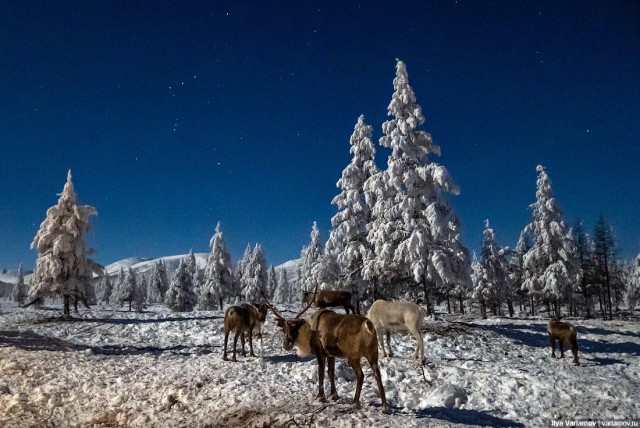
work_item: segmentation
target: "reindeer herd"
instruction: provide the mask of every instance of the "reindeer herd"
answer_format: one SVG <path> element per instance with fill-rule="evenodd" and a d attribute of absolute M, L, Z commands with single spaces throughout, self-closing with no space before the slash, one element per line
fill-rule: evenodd
<path fill-rule="evenodd" d="M 229 307 L 225 313 L 224 324 L 224 360 L 228 361 L 227 352 L 229 334 L 234 332 L 232 361 L 236 362 L 236 344 L 240 336 L 242 357 L 246 357 L 245 344 L 245 332 L 248 336 L 250 356 L 254 357 L 252 338 L 254 329 L 258 330 L 261 338 L 261 326 L 265 321 L 269 309 L 274 314 L 278 327 L 282 329 L 284 350 L 290 351 L 294 348 L 300 357 L 316 356 L 318 368 L 318 393 L 315 399 L 326 400 L 324 388 L 324 374 L 326 365 L 330 383 L 329 400 L 339 399 L 335 384 L 335 358 L 344 358 L 356 374 L 356 389 L 352 405 L 360 408 L 360 398 L 364 377 L 361 365 L 362 357 L 367 360 L 375 377 L 382 406 L 382 413 L 391 413 L 385 394 L 378 363 L 378 349 L 380 344 L 383 356 L 387 356 L 384 345 L 386 335 L 389 357 L 393 357 L 390 335 L 394 331 L 409 331 L 418 343 L 413 358 L 425 363 L 423 339 L 421 331 L 422 322 L 427 314 L 426 310 L 414 302 L 376 300 L 368 310 L 366 317 L 355 313 L 351 301 L 351 293 L 344 291 L 316 290 L 303 294 L 303 309 L 293 318 L 285 319 L 263 294 L 266 303 L 256 304 L 244 304 Z M 570 345 L 574 357 L 573 363 L 579 367 L 577 337 L 575 326 L 552 317 L 547 327 L 552 349 L 551 357 L 555 358 L 555 342 L 559 340 L 560 358 L 564 357 L 564 341 Z M 306 319 L 300 318 L 313 304 L 320 309 Z M 340 314 L 328 309 L 330 307 L 343 307 L 347 314 Z"/>

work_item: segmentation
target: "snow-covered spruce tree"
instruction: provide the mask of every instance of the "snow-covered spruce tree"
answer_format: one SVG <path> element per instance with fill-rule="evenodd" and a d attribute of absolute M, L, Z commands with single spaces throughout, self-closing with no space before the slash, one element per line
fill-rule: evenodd
<path fill-rule="evenodd" d="M 197 265 L 197 261 L 192 249 L 189 253 L 187 257 L 187 270 L 192 276 L 192 280 L 194 291 L 197 295 L 203 283 L 203 276 L 200 270 Z"/>
<path fill-rule="evenodd" d="M 204 273 L 204 283 L 200 291 L 198 298 L 198 307 L 202 310 L 213 310 L 217 304 L 220 310 L 223 308 L 223 300 L 232 296 L 233 292 L 232 264 L 230 255 L 226 247 L 226 244 L 218 222 L 213 236 L 210 241 L 210 246 L 211 250 L 208 257 Z"/>
<path fill-rule="evenodd" d="M 233 293 L 232 300 L 237 300 L 242 298 L 242 291 L 245 287 L 245 284 L 243 283 L 243 279 L 245 267 L 249 262 L 252 256 L 252 250 L 249 242 L 246 247 L 242 257 L 238 262 L 233 272 Z"/>
<path fill-rule="evenodd" d="M 88 205 L 82 206 L 76 205 L 76 196 L 72 180 L 71 172 L 69 170 L 66 183 L 57 204 L 47 209 L 47 217 L 42 223 L 31 245 L 31 249 L 37 249 L 38 255 L 36 262 L 36 268 L 31 279 L 31 287 L 29 293 L 29 300 L 34 301 L 47 296 L 61 296 L 63 300 L 63 316 L 70 316 L 70 303 L 72 298 L 84 298 L 86 285 L 91 281 L 92 273 L 100 271 L 100 266 L 88 257 L 94 252 L 85 245 L 84 238 L 89 228 L 89 218 L 97 214 L 96 208 Z"/>
<path fill-rule="evenodd" d="M 364 187 L 367 180 L 379 172 L 375 162 L 375 149 L 372 139 L 372 128 L 364 122 L 364 116 L 360 115 L 350 138 L 350 151 L 352 159 L 349 165 L 343 170 L 342 175 L 336 185 L 341 190 L 339 194 L 333 198 L 332 203 L 339 211 L 331 220 L 332 229 L 325 247 L 325 253 L 333 258 L 338 264 L 340 277 L 356 299 L 357 308 L 362 298 L 373 293 L 367 286 L 370 282 L 364 282 L 362 272 L 365 261 L 373 258 L 373 249 L 367 238 L 367 229 L 372 220 L 371 207 L 367 204 Z"/>
<path fill-rule="evenodd" d="M 633 311 L 640 301 L 640 253 L 636 258 L 631 267 L 628 273 L 627 280 L 626 279 L 627 287 L 627 291 L 626 296 L 627 300 L 627 304 L 630 311 Z"/>
<path fill-rule="evenodd" d="M 275 268 L 272 264 L 267 270 L 268 276 L 266 289 L 266 293 L 269 298 L 272 298 L 277 288 L 278 284 Z"/>
<path fill-rule="evenodd" d="M 310 236 L 311 241 L 309 245 L 304 247 L 301 252 L 300 265 L 300 271 L 302 276 L 301 291 L 307 291 L 312 290 L 315 285 L 319 283 L 319 275 L 321 267 L 321 260 L 323 253 L 322 245 L 320 239 L 320 233 L 316 223 L 314 220 Z"/>
<path fill-rule="evenodd" d="M 172 311 L 177 312 L 189 312 L 193 310 L 197 302 L 197 297 L 193 289 L 193 275 L 187 270 L 187 260 L 181 259 L 178 269 L 176 271 L 165 296 L 165 302 Z"/>
<path fill-rule="evenodd" d="M 529 236 L 522 231 L 515 248 L 511 254 L 509 261 L 508 280 L 508 287 L 509 285 L 511 295 L 517 296 L 520 303 L 520 312 L 524 311 L 526 305 L 528 304 L 525 298 L 525 294 L 522 290 L 522 286 L 524 279 L 524 257 L 531 246 L 531 240 Z M 531 303 L 531 311 L 535 307 Z"/>
<path fill-rule="evenodd" d="M 141 312 L 143 304 L 143 295 L 140 291 L 135 274 L 130 266 L 128 267 L 125 273 L 123 283 L 117 288 L 117 301 L 121 303 L 129 303 L 129 311 L 133 309 Z"/>
<path fill-rule="evenodd" d="M 163 259 L 157 259 L 154 263 L 152 272 L 148 286 L 148 303 L 163 303 L 166 292 L 169 287 L 169 282 L 166 270 L 166 266 Z"/>
<path fill-rule="evenodd" d="M 109 275 L 105 269 L 102 276 L 100 285 L 99 290 L 99 299 L 101 303 L 109 304 L 113 291 L 113 286 L 109 277 Z"/>
<path fill-rule="evenodd" d="M 368 239 L 373 245 L 375 253 L 374 265 L 367 268 L 370 276 L 386 275 L 386 282 L 405 281 L 411 277 L 423 290 L 427 299 L 430 291 L 435 288 L 447 295 L 458 281 L 469 281 L 469 255 L 461 240 L 459 221 L 445 198 L 445 193 L 458 194 L 460 189 L 453 181 L 445 167 L 429 160 L 429 154 L 440 155 L 440 148 L 434 144 L 429 133 L 418 129 L 424 122 L 421 108 L 409 83 L 405 64 L 398 60 L 393 94 L 387 113 L 394 118 L 383 123 L 383 135 L 380 139 L 380 144 L 393 150 L 387 161 L 387 168 L 382 174 L 371 177 L 365 185 L 365 190 L 372 195 L 374 220 L 369 229 Z M 407 297 L 416 296 L 418 291 L 414 286 L 404 292 Z"/>
<path fill-rule="evenodd" d="M 594 282 L 591 278 L 593 277 L 593 266 L 591 257 L 593 246 L 589 236 L 586 233 L 582 221 L 578 220 L 572 230 L 572 234 L 576 251 L 576 255 L 580 267 L 582 271 L 581 281 L 579 285 L 584 301 L 583 303 L 584 307 L 585 315 L 587 319 L 591 318 L 592 295 L 597 292 L 597 288 L 592 287 Z"/>
<path fill-rule="evenodd" d="M 16 302 L 21 306 L 25 303 L 25 301 L 28 296 L 28 291 L 24 281 L 24 274 L 22 264 L 20 264 L 18 270 L 18 274 L 17 281 L 13 288 L 12 287 L 11 299 Z"/>
<path fill-rule="evenodd" d="M 273 296 L 274 303 L 281 304 L 285 303 L 290 305 L 291 301 L 291 290 L 290 285 L 288 280 L 287 271 L 284 269 L 279 269 L 279 278 L 277 282 L 277 286 Z"/>
<path fill-rule="evenodd" d="M 606 222 L 602 214 L 598 220 L 594 229 L 593 241 L 594 249 L 593 257 L 594 257 L 594 273 L 596 281 L 602 286 L 602 298 L 605 304 L 605 310 L 608 310 L 608 316 L 611 321 L 612 317 L 612 287 L 614 266 L 618 260 L 618 251 L 614 234 L 612 229 Z"/>
<path fill-rule="evenodd" d="M 247 263 L 244 266 L 242 279 L 242 283 L 244 286 L 242 290 L 242 295 L 246 302 L 258 302 L 261 298 L 266 289 L 268 277 L 267 272 L 266 258 L 262 250 L 261 245 L 257 243 L 254 248 Z"/>
<path fill-rule="evenodd" d="M 581 273 L 575 251 L 575 246 L 570 232 L 564 222 L 562 213 L 552 193 L 551 182 L 543 166 L 538 166 L 536 201 L 531 207 L 533 212 L 533 220 L 525 228 L 524 232 L 530 234 L 533 238 L 533 245 L 524 257 L 524 277 L 523 288 L 532 296 L 542 298 L 548 305 L 551 310 L 551 304 L 556 315 L 560 315 L 560 307 L 564 300 L 574 292 L 580 282 Z"/>
<path fill-rule="evenodd" d="M 472 299 L 479 303 L 481 316 L 485 319 L 487 317 L 486 312 L 486 302 L 490 297 L 488 294 L 489 290 L 486 272 L 483 265 L 477 258 L 474 251 L 473 259 L 471 266 Z"/>
<path fill-rule="evenodd" d="M 490 226 L 488 218 L 485 222 L 485 227 L 483 234 L 480 263 L 482 264 L 486 277 L 486 284 L 485 299 L 492 311 L 493 315 L 500 315 L 500 305 L 505 300 L 508 304 L 509 315 L 513 317 L 513 299 L 510 295 L 507 285 L 508 263 L 505 255 L 505 251 L 498 243 L 495 232 Z"/>

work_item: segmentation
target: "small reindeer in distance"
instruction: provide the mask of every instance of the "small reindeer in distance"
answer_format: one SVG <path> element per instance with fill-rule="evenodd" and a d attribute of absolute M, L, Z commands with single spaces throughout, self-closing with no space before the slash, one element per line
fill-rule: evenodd
<path fill-rule="evenodd" d="M 224 349 L 223 360 L 228 361 L 227 354 L 228 336 L 233 330 L 234 334 L 232 361 L 236 363 L 236 352 L 237 338 L 241 336 L 242 356 L 246 357 L 244 332 L 248 332 L 248 339 L 251 357 L 256 357 L 253 350 L 252 343 L 253 329 L 256 328 L 260 331 L 261 325 L 265 322 L 267 313 L 269 306 L 262 304 L 254 305 L 245 303 L 238 306 L 230 306 L 225 313 L 224 324 Z"/>
<path fill-rule="evenodd" d="M 551 357 L 556 359 L 555 350 L 555 341 L 559 340 L 560 358 L 564 358 L 564 342 L 567 342 L 570 346 L 574 357 L 573 362 L 576 366 L 580 365 L 578 358 L 577 329 L 572 324 L 560 321 L 560 317 L 554 317 L 549 320 L 547 327 L 547 331 L 549 335 L 552 350 Z"/>
<path fill-rule="evenodd" d="M 339 399 L 335 384 L 335 357 L 345 358 L 354 371 L 357 381 L 355 394 L 352 404 L 360 406 L 360 396 L 364 379 L 364 374 L 361 367 L 361 358 L 366 358 L 370 365 L 377 383 L 378 389 L 382 404 L 382 412 L 386 414 L 391 413 L 387 403 L 378 363 L 378 344 L 374 325 L 364 316 L 352 314 L 342 315 L 327 309 L 321 309 L 306 320 L 300 318 L 309 308 L 314 299 L 310 299 L 306 307 L 293 318 L 288 320 L 281 316 L 265 297 L 265 299 L 277 319 L 277 323 L 284 333 L 283 348 L 288 351 L 295 348 L 299 356 L 306 356 L 315 355 L 318 363 L 318 392 L 317 399 L 325 401 L 324 382 L 324 370 L 327 363 L 331 390 L 329 397 L 332 401 Z"/>

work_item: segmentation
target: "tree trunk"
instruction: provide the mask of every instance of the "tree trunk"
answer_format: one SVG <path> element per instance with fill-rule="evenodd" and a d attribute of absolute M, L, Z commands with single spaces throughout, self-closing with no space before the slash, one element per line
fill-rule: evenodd
<path fill-rule="evenodd" d="M 464 315 L 464 312 L 463 297 L 461 293 L 459 296 L 460 312 L 460 314 Z"/>
<path fill-rule="evenodd" d="M 604 255 L 605 270 L 606 276 L 606 283 L 608 299 L 609 311 L 609 320 L 612 320 L 612 302 L 611 295 L 610 278 L 608 266 L 607 254 L 605 250 Z"/>
<path fill-rule="evenodd" d="M 602 284 L 600 284 L 598 289 L 599 293 L 599 302 L 601 314 L 603 320 L 606 320 L 606 313 L 604 308 L 603 295 L 603 289 Z"/>
<path fill-rule="evenodd" d="M 74 312 L 78 313 L 78 296 L 74 296 Z"/>
<path fill-rule="evenodd" d="M 219 307 L 221 311 L 223 308 L 223 299 L 221 298 L 219 298 Z"/>
<path fill-rule="evenodd" d="M 132 302 L 130 299 L 129 304 L 129 310 L 131 313 L 132 309 Z"/>
<path fill-rule="evenodd" d="M 63 316 L 66 317 L 70 317 L 70 296 L 68 295 L 64 295 L 63 298 Z"/>
<path fill-rule="evenodd" d="M 514 310 L 513 301 L 511 300 L 507 300 L 508 311 L 509 313 L 509 317 L 513 318 L 514 314 Z"/>
<path fill-rule="evenodd" d="M 450 297 L 448 293 L 447 293 L 446 297 L 447 305 L 448 314 L 451 314 L 451 310 Z"/>
<path fill-rule="evenodd" d="M 535 315 L 535 311 L 534 298 L 533 296 L 530 296 L 531 314 L 533 316 Z"/>
<path fill-rule="evenodd" d="M 487 317 L 486 312 L 486 308 L 484 300 L 481 300 L 480 303 L 481 315 L 483 319 L 486 319 Z"/>

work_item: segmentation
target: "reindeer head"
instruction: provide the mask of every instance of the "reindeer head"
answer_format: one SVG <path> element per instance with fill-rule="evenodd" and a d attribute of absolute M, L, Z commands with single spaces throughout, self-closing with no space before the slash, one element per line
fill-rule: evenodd
<path fill-rule="evenodd" d="M 281 316 L 277 310 L 268 300 L 263 293 L 263 298 L 265 299 L 266 303 L 273 313 L 276 318 L 276 322 L 283 332 L 283 348 L 288 351 L 295 347 L 298 337 L 298 333 L 301 327 L 305 324 L 305 320 L 300 318 L 310 307 L 314 300 L 317 289 L 317 284 L 313 292 L 310 294 L 312 295 L 306 306 L 292 319 L 288 320 Z"/>

